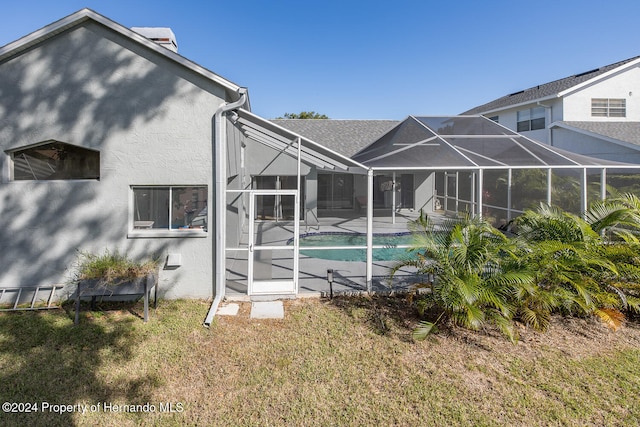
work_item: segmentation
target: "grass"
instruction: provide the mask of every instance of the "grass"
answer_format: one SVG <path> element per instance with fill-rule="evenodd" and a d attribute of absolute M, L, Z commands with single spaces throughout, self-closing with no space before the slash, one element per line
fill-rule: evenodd
<path fill-rule="evenodd" d="M 158 260 L 153 260 L 135 261 L 122 254 L 117 251 L 113 252 L 107 250 L 103 253 L 98 255 L 94 254 L 81 252 L 78 257 L 75 267 L 75 280 L 84 280 L 99 279 L 107 283 L 110 283 L 144 277 L 149 274 L 153 274 L 157 270 Z"/>
<path fill-rule="evenodd" d="M 512 345 L 496 331 L 474 333 L 459 329 L 446 329 L 422 342 L 413 342 L 410 334 L 417 321 L 401 298 L 359 298 L 285 301 L 285 320 L 249 320 L 249 304 L 242 304 L 238 317 L 217 317 L 210 330 L 200 326 L 210 305 L 203 301 L 162 301 L 147 325 L 129 311 L 141 312 L 141 306 L 122 305 L 96 312 L 83 311 L 80 325 L 73 326 L 72 311 L 0 313 L 0 402 L 101 405 L 96 412 L 59 414 L 48 412 L 21 414 L 0 412 L 0 425 L 169 425 L 253 426 L 258 425 L 477 425 L 481 426 L 544 425 L 640 425 L 637 396 L 640 391 L 640 328 L 635 322 L 614 333 L 595 321 L 555 318 L 548 333 L 540 334 L 522 329 L 520 344 Z M 133 413 L 104 411 L 106 406 L 154 404 L 155 413 Z"/>

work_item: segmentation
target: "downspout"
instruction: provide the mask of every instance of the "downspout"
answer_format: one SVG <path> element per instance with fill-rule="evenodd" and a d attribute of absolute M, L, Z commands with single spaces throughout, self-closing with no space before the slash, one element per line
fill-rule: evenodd
<path fill-rule="evenodd" d="M 203 324 L 205 327 L 209 327 L 212 322 L 218 307 L 225 295 L 226 279 L 226 255 L 225 251 L 226 243 L 226 186 L 227 182 L 226 147 L 227 143 L 226 134 L 226 127 L 223 118 L 225 113 L 240 107 L 246 103 L 247 97 L 247 92 L 246 88 L 241 88 L 237 91 L 240 97 L 236 102 L 222 104 L 217 110 L 214 115 L 214 148 L 215 158 L 214 163 L 216 180 L 215 185 L 215 204 L 216 210 L 215 231 L 215 258 L 214 262 L 215 274 L 214 284 L 215 290 L 215 296 Z"/>

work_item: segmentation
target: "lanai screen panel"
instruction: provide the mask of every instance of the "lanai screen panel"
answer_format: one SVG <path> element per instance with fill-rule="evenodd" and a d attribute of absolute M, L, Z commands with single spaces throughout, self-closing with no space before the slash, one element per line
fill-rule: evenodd
<path fill-rule="evenodd" d="M 415 120 L 424 125 L 440 136 L 455 135 L 506 135 L 517 136 L 518 134 L 513 131 L 498 124 L 493 121 L 481 116 L 452 116 L 450 117 L 416 117 Z"/>
<path fill-rule="evenodd" d="M 410 118 L 403 122 L 369 146 L 352 157 L 356 161 L 363 163 L 370 167 L 397 167 L 401 169 L 411 169 L 447 165 L 453 165 L 465 167 L 474 165 L 470 160 L 464 157 L 435 133 L 415 119 Z"/>
<path fill-rule="evenodd" d="M 372 144 L 355 155 L 353 159 L 373 168 L 396 168 L 400 170 L 414 169 L 447 168 L 455 169 L 474 168 L 484 168 L 561 167 L 587 165 L 602 165 L 614 163 L 579 155 L 561 150 L 527 138 L 482 116 L 453 116 L 451 117 L 410 117 Z"/>
<path fill-rule="evenodd" d="M 553 166 L 566 165 L 569 160 L 523 137 L 503 137 L 497 136 L 463 137 L 444 137 L 444 139 L 479 166 L 489 167 L 498 165 L 511 166 Z"/>

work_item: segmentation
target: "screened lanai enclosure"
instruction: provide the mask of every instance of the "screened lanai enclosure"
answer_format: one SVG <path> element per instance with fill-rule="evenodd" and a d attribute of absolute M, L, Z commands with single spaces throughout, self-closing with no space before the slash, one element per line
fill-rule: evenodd
<path fill-rule="evenodd" d="M 240 110 L 228 130 L 227 175 L 225 183 L 226 226 L 224 240 L 225 296 L 247 296 L 253 299 L 289 296 L 310 292 L 333 293 L 400 290 L 424 279 L 409 270 L 403 270 L 389 282 L 389 269 L 397 260 L 409 256 L 412 239 L 406 224 L 424 212 L 437 223 L 448 216 L 481 215 L 498 227 L 508 227 L 509 221 L 527 209 L 543 203 L 552 204 L 579 215 L 591 201 L 604 198 L 612 191 L 640 193 L 639 166 L 605 161 L 565 152 L 527 138 L 481 116 L 427 117 L 409 117 L 350 158 L 244 110 Z"/>

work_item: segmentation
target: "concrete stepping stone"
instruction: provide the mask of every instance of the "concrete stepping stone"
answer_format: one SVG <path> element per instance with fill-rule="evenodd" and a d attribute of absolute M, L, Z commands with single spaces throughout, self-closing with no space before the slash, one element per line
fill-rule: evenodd
<path fill-rule="evenodd" d="M 250 317 L 256 319 L 284 319 L 284 309 L 282 301 L 265 301 L 263 302 L 252 302 L 251 311 Z"/>

